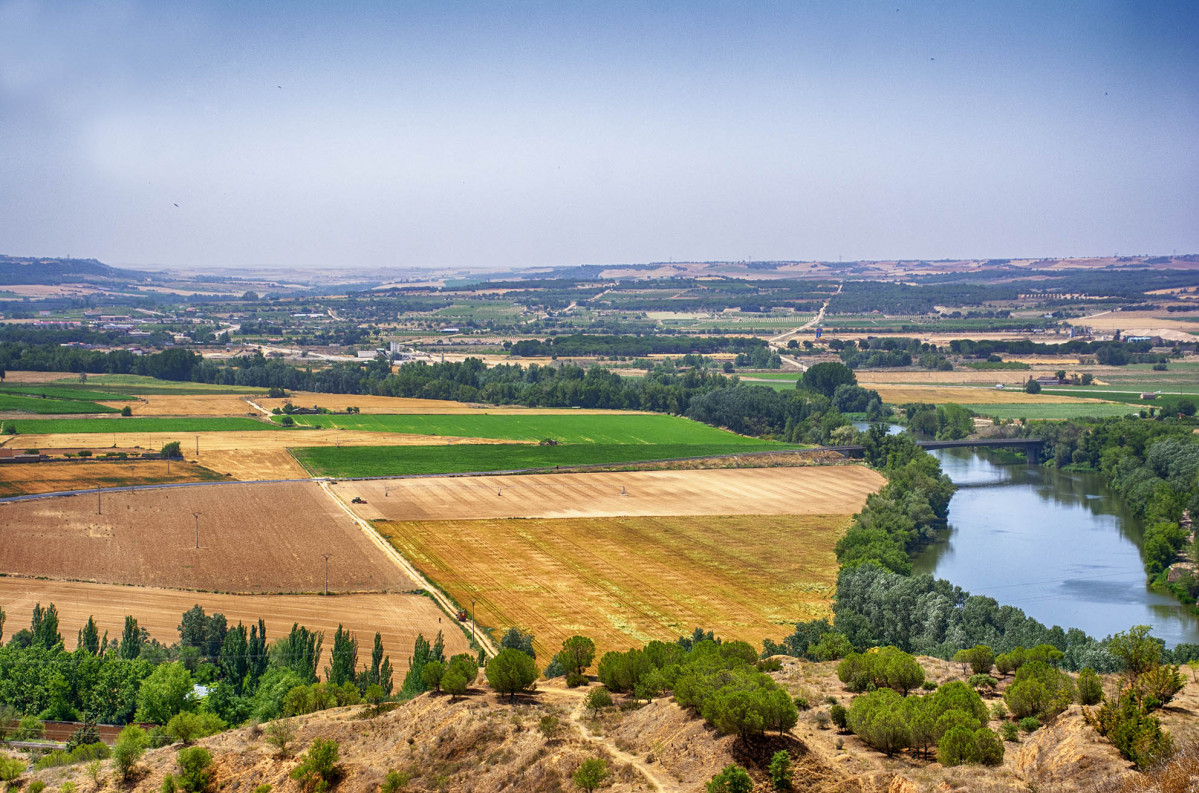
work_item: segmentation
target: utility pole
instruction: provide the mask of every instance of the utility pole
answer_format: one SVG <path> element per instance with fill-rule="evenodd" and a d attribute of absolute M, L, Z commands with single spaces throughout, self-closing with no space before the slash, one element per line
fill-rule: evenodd
<path fill-rule="evenodd" d="M 102 515 L 101 506 L 101 495 L 102 491 L 98 483 L 96 492 L 97 494 L 97 515 Z"/>
<path fill-rule="evenodd" d="M 475 600 L 473 597 L 471 601 L 472 607 L 471 613 L 472 629 L 472 640 L 477 643 L 476 629 L 475 612 Z"/>
<path fill-rule="evenodd" d="M 324 595 L 328 596 L 328 560 L 333 554 L 329 553 L 322 554 L 324 561 Z"/>
<path fill-rule="evenodd" d="M 199 548 L 198 535 L 198 518 L 203 514 L 200 512 L 194 512 L 193 515 L 195 519 L 195 548 L 198 549 Z"/>
<path fill-rule="evenodd" d="M 195 435 L 195 451 L 197 458 L 199 455 L 199 435 Z"/>

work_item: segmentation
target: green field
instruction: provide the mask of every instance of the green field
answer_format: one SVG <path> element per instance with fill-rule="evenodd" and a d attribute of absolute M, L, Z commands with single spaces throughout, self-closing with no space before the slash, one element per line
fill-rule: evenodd
<path fill-rule="evenodd" d="M 44 398 L 37 396 L 15 395 L 0 392 L 0 411 L 7 412 L 19 412 L 37 414 L 108 413 L 120 412 L 118 408 L 83 400 Z"/>
<path fill-rule="evenodd" d="M 225 417 L 173 418 L 169 417 L 125 417 L 119 418 L 67 419 L 37 419 L 6 421 L 6 427 L 15 426 L 20 434 L 59 434 L 137 432 L 182 432 L 284 430 L 271 424 L 249 418 Z"/>
<path fill-rule="evenodd" d="M 55 382 L 43 384 L 0 385 L 0 394 L 43 396 L 58 399 L 93 401 L 98 400 L 128 401 L 127 395 L 115 392 L 96 390 L 84 384 Z"/>
<path fill-rule="evenodd" d="M 1138 412 L 1138 408 L 1123 404 L 1083 403 L 1046 403 L 1044 404 L 965 404 L 964 406 L 979 415 L 1006 419 L 1015 418 L 1040 419 L 1068 419 L 1088 417 L 1102 418 L 1127 415 Z"/>
<path fill-rule="evenodd" d="M 168 381 L 140 375 L 93 375 L 88 378 L 87 384 L 79 384 L 83 387 L 101 385 L 104 391 L 127 395 L 180 394 L 266 394 L 268 389 L 258 387 L 222 385 L 182 381 Z M 61 386 L 62 382 L 55 385 Z"/>
<path fill-rule="evenodd" d="M 585 444 L 554 446 L 468 444 L 436 446 L 419 446 L 311 447 L 292 449 L 293 454 L 314 476 L 363 477 L 478 472 L 595 464 L 612 464 L 742 453 L 749 451 L 785 450 L 803 447 L 782 444 L 760 442 L 757 448 L 741 444 Z"/>
<path fill-rule="evenodd" d="M 532 441 L 551 438 L 565 444 L 670 444 L 674 445 L 709 444 L 760 446 L 767 442 L 736 434 L 683 418 L 665 415 L 612 414 L 540 415 L 488 414 L 481 412 L 476 414 L 434 415 L 306 415 L 293 417 L 297 425 L 367 431 Z"/>

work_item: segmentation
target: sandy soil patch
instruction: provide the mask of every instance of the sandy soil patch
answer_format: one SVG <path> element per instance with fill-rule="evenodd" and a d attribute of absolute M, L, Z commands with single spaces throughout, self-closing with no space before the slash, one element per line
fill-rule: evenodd
<path fill-rule="evenodd" d="M 679 470 L 443 478 L 423 478 L 342 482 L 333 487 L 346 503 L 358 495 L 368 503 L 352 505 L 363 518 L 394 520 L 461 520 L 503 518 L 590 518 L 620 516 L 657 516 L 747 514 L 773 515 L 851 513 L 860 510 L 868 494 L 885 485 L 885 478 L 865 466 L 820 466 L 799 468 Z"/>
<path fill-rule="evenodd" d="M 640 645 L 652 639 L 672 640 L 698 626 L 716 626 L 723 637 L 760 643 L 767 635 L 779 641 L 799 621 L 827 615 L 838 571 L 833 547 L 850 521 L 847 515 L 664 517 L 379 522 L 377 526 L 416 566 L 467 608 L 474 598 L 479 622 L 501 630 L 514 624 L 534 632 L 539 658 L 549 658 L 571 634 L 581 633 L 594 638 L 598 652 Z"/>
<path fill-rule="evenodd" d="M 978 404 L 1001 404 L 1098 403 L 1104 401 L 1091 398 L 1076 398 L 1065 395 L 1044 393 L 1036 394 L 1029 394 L 1020 389 L 977 388 L 954 386 L 937 387 L 933 386 L 903 386 L 875 384 L 870 388 L 878 391 L 884 402 L 895 404 L 903 404 L 911 402 Z"/>
<path fill-rule="evenodd" d="M 623 411 L 558 408 L 529 408 L 518 406 L 499 406 L 451 401 L 365 395 L 341 395 L 296 391 L 287 398 L 255 398 L 254 402 L 269 411 L 288 402 L 298 407 L 321 407 L 340 412 L 351 406 L 358 407 L 362 413 L 395 414 L 444 414 L 473 413 L 485 411 L 489 414 L 562 415 L 633 413 L 638 411 Z"/>
<path fill-rule="evenodd" d="M 179 641 L 178 628 L 182 613 L 198 603 L 208 614 L 223 613 L 232 626 L 240 621 L 248 626 L 263 618 L 269 643 L 286 634 L 294 622 L 325 634 L 322 668 L 328 663 L 333 636 L 339 623 L 356 635 L 359 643 L 359 663 L 368 662 L 375 632 L 381 633 L 383 646 L 400 676 L 405 672 L 418 631 L 431 641 L 442 629 L 448 654 L 469 651 L 467 639 L 455 622 L 437 607 L 431 598 L 410 594 L 291 595 L 230 595 L 179 591 L 167 589 L 0 577 L 0 595 L 12 626 L 28 624 L 34 603 L 54 603 L 59 611 L 61 631 L 67 650 L 75 649 L 78 631 L 92 615 L 101 633 L 120 637 L 126 615 L 135 617 L 150 636 L 168 645 Z"/>
<path fill-rule="evenodd" d="M 97 495 L 85 494 L 0 504 L 0 572 L 26 576 L 239 593 L 297 593 L 322 591 L 325 553 L 332 553 L 328 567 L 330 591 L 344 592 L 410 591 L 416 585 L 379 551 L 362 532 L 315 483 L 259 484 L 230 483 L 188 487 L 106 492 L 99 497 L 101 514 L 97 514 Z M 195 548 L 195 513 L 199 511 L 199 549 Z"/>
<path fill-rule="evenodd" d="M 74 462 L 45 462 L 29 464 L 0 464 L 0 497 L 28 494 L 65 491 L 85 488 L 122 486 L 130 483 L 141 484 L 205 481 L 220 479 L 219 475 L 193 463 L 173 461 L 169 463 L 161 460 L 137 460 L 132 462 L 98 461 Z M 56 452 L 60 450 L 42 449 L 46 452 Z"/>
<path fill-rule="evenodd" d="M 245 481 L 308 478 L 309 474 L 296 461 L 286 449 L 301 446 L 343 446 L 442 445 L 448 443 L 445 436 L 328 430 L 177 433 L 86 433 L 19 436 L 21 448 L 74 447 L 106 451 L 115 448 L 137 448 L 157 451 L 168 442 L 179 441 L 185 457 L 214 471 Z M 455 443 L 519 443 L 515 441 L 493 439 L 453 438 Z"/>

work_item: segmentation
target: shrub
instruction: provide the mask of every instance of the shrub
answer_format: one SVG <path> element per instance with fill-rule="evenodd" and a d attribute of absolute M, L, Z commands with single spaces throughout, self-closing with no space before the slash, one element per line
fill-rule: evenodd
<path fill-rule="evenodd" d="M 830 707 L 829 714 L 831 721 L 838 729 L 843 731 L 847 729 L 848 725 L 847 718 L 847 709 L 843 706 L 838 704 Z"/>
<path fill-rule="evenodd" d="M 985 689 L 994 691 L 999 682 L 988 674 L 974 674 L 969 678 L 968 685 L 975 689 Z"/>
<path fill-rule="evenodd" d="M 214 714 L 208 713 L 194 713 L 183 711 L 172 717 L 165 727 L 166 734 L 172 738 L 180 741 L 186 746 L 196 739 L 217 733 L 225 729 L 226 725 L 221 719 Z"/>
<path fill-rule="evenodd" d="M 576 688 L 580 686 L 587 685 L 588 681 L 587 677 L 583 674 L 572 672 L 566 673 L 566 685 L 571 688 Z"/>
<path fill-rule="evenodd" d="M 26 763 L 18 759 L 2 755 L 0 755 L 0 781 L 11 782 L 16 779 L 25 771 Z"/>
<path fill-rule="evenodd" d="M 128 781 L 132 779 L 138 762 L 144 754 L 148 741 L 146 731 L 135 725 L 129 725 L 124 728 L 118 736 L 113 748 L 113 765 L 123 781 Z"/>
<path fill-rule="evenodd" d="M 467 689 L 467 680 L 460 670 L 454 669 L 445 674 L 441 680 L 441 686 L 443 691 L 451 695 L 451 701 L 455 701 L 457 697 L 463 695 Z"/>
<path fill-rule="evenodd" d="M 706 784 L 706 793 L 750 793 L 753 788 L 753 783 L 751 778 L 744 768 L 736 764 L 727 766 Z"/>
<path fill-rule="evenodd" d="M 307 753 L 301 758 L 301 762 L 290 774 L 291 778 L 298 781 L 303 789 L 323 793 L 340 778 L 342 772 L 339 762 L 339 743 L 334 740 L 324 740 L 319 738 L 314 740 Z"/>
<path fill-rule="evenodd" d="M 602 708 L 609 707 L 613 704 L 613 700 L 609 692 L 606 688 L 597 688 L 588 692 L 586 699 L 586 707 L 590 709 L 594 718 Z"/>
<path fill-rule="evenodd" d="M 798 711 L 806 711 L 811 709 L 811 705 L 808 697 L 801 695 L 797 695 L 793 697 L 793 701 Z"/>
<path fill-rule="evenodd" d="M 829 714 L 823 711 L 818 711 L 814 716 L 814 720 L 817 728 L 823 730 L 828 729 L 831 721 Z"/>
<path fill-rule="evenodd" d="M 387 774 L 380 788 L 380 793 L 396 793 L 402 789 L 406 788 L 411 778 L 407 771 L 402 771 L 390 770 Z"/>
<path fill-rule="evenodd" d="M 573 776 L 573 780 L 578 787 L 590 793 L 600 786 L 609 775 L 607 764 L 603 759 L 593 757 L 582 762 Z"/>
<path fill-rule="evenodd" d="M 1005 721 L 1000 725 L 1000 732 L 1004 740 L 1007 741 L 1014 742 L 1018 740 L 1018 736 L 1019 728 L 1015 722 Z"/>
<path fill-rule="evenodd" d="M 425 663 L 422 674 L 423 680 L 426 690 L 432 690 L 440 692 L 441 682 L 446 670 L 446 665 L 439 661 L 434 660 Z"/>
<path fill-rule="evenodd" d="M 1051 718 L 1066 709 L 1075 697 L 1073 680 L 1065 673 L 1050 666 L 1045 661 L 1034 660 L 1023 663 L 1016 672 L 1014 680 L 1004 693 L 1004 699 L 1012 714 L 1018 718 L 1033 716 L 1045 719 Z"/>
<path fill-rule="evenodd" d="M 547 714 L 542 716 L 539 722 L 539 730 L 545 738 L 552 738 L 558 731 L 560 726 L 558 717 L 551 714 Z"/>
<path fill-rule="evenodd" d="M 1095 716 L 1088 720 L 1101 735 L 1108 738 L 1124 757 L 1132 762 L 1141 770 L 1148 768 L 1167 758 L 1173 752 L 1173 741 L 1170 735 L 1163 730 L 1157 718 L 1149 714 L 1131 691 L 1123 691 L 1118 698 L 1105 700 Z"/>
<path fill-rule="evenodd" d="M 929 680 L 925 680 L 921 685 L 921 689 L 927 691 L 934 691 L 938 689 L 938 685 L 935 681 Z"/>
<path fill-rule="evenodd" d="M 1080 705 L 1097 705 L 1103 698 L 1102 682 L 1097 673 L 1093 669 L 1085 668 L 1079 674 L 1076 682 L 1077 690 L 1077 699 Z"/>
<path fill-rule="evenodd" d="M 289 749 L 291 743 L 295 738 L 295 729 L 289 721 L 283 720 L 276 720 L 269 723 L 264 729 L 267 743 L 273 746 L 277 749 L 279 757 L 287 757 L 290 753 Z"/>
<path fill-rule="evenodd" d="M 176 780 L 173 774 L 166 774 L 160 787 L 160 793 L 176 793 L 177 789 L 178 789 Z"/>
<path fill-rule="evenodd" d="M 77 789 L 77 784 L 71 781 L 66 781 L 61 785 L 59 789 L 59 793 L 76 793 Z"/>
<path fill-rule="evenodd" d="M 1035 732 L 1041 725 L 1039 720 L 1033 716 L 1023 718 L 1019 720 L 1019 728 L 1023 731 L 1029 733 Z"/>
<path fill-rule="evenodd" d="M 46 787 L 46 783 L 41 780 L 34 780 L 29 783 L 27 789 L 28 793 L 43 793 Z"/>
<path fill-rule="evenodd" d="M 212 763 L 212 757 L 209 751 L 202 747 L 183 748 L 178 754 L 177 758 L 181 771 L 178 780 L 180 788 L 188 793 L 200 793 L 208 788 L 211 781 L 210 767 Z"/>
<path fill-rule="evenodd" d="M 779 791 L 791 789 L 793 776 L 790 754 L 784 750 L 780 750 L 772 755 L 768 770 L 774 788 Z"/>
<path fill-rule="evenodd" d="M 995 720 L 1003 720 L 1007 715 L 1007 709 L 1002 700 L 992 703 L 989 709 L 990 717 Z"/>

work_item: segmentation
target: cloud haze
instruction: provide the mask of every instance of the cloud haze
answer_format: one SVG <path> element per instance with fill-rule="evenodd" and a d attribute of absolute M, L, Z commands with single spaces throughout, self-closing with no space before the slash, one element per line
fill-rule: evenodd
<path fill-rule="evenodd" d="M 0 253 L 91 256 L 112 262 L 194 266 L 513 266 L 694 259 L 917 258 L 1199 252 L 1199 6 L 1193 3 L 635 3 L 244 3 L 77 3 L 0 0 Z"/>

